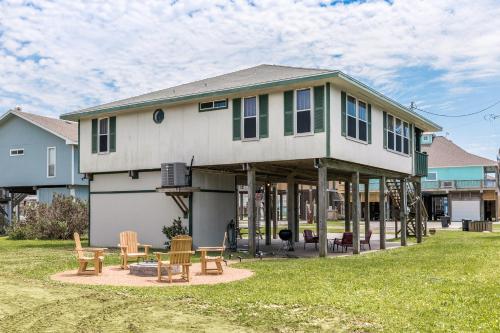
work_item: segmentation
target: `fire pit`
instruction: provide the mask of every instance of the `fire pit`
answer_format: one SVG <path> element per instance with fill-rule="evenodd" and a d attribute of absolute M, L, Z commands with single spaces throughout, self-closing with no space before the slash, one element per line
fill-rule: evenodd
<path fill-rule="evenodd" d="M 143 261 L 145 262 L 130 264 L 129 267 L 129 272 L 131 275 L 142 276 L 156 276 L 157 274 L 157 262 L 155 261 Z M 173 269 L 173 273 L 180 273 L 182 267 L 178 266 L 174 266 Z M 166 275 L 168 274 L 166 266 L 162 267 L 162 274 Z"/>

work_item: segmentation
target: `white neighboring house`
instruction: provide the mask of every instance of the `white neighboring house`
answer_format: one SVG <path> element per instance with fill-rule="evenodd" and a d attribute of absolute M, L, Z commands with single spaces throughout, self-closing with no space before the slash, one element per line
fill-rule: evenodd
<path fill-rule="evenodd" d="M 116 246 L 119 231 L 136 230 L 141 241 L 161 248 L 165 240 L 161 230 L 163 225 L 169 225 L 174 217 L 182 216 L 181 211 L 172 199 L 157 190 L 161 185 L 160 166 L 166 162 L 183 162 L 188 164 L 194 156 L 191 188 L 200 188 L 182 199 L 189 211 L 186 221 L 196 246 L 220 244 L 228 221 L 237 218 L 237 198 L 235 191 L 237 184 L 247 184 L 248 169 L 257 173 L 257 182 L 318 183 L 318 163 L 328 166 L 328 179 L 350 179 L 352 172 L 358 172 L 362 182 L 382 175 L 394 178 L 420 176 L 427 172 L 415 160 L 427 157 L 416 151 L 415 142 L 422 132 L 440 131 L 439 126 L 340 71 L 268 65 L 254 67 L 66 114 L 61 118 L 80 122 L 80 172 L 87 174 L 90 179 L 90 243 L 95 246 Z"/>

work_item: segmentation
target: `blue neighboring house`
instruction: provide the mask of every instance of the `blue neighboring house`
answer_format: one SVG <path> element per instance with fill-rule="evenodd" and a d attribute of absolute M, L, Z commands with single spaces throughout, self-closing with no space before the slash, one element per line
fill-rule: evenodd
<path fill-rule="evenodd" d="M 9 111 L 0 117 L 0 204 L 4 205 L 0 210 L 10 220 L 12 215 L 12 211 L 26 195 L 36 195 L 38 202 L 50 203 L 55 193 L 76 197 L 84 200 L 88 200 L 88 182 L 79 171 L 78 134 L 78 123 L 26 113 L 17 108 Z"/>
<path fill-rule="evenodd" d="M 445 137 L 432 134 L 424 134 L 421 138 L 422 151 L 428 153 L 428 174 L 422 181 L 423 198 L 430 220 L 438 220 L 442 215 L 450 216 L 452 221 L 459 221 L 463 219 L 480 220 L 498 220 L 500 212 L 499 203 L 500 186 L 499 177 L 499 166 L 497 162 L 467 152 Z"/>

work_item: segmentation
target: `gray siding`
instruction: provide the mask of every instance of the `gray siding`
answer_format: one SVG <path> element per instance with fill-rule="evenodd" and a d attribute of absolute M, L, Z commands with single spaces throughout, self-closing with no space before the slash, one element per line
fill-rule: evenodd
<path fill-rule="evenodd" d="M 52 201 L 53 197 L 55 193 L 62 194 L 66 196 L 70 196 L 70 191 L 68 188 L 62 187 L 58 187 L 56 188 L 41 188 L 37 190 L 37 193 L 38 201 L 42 203 L 46 203 L 50 204 Z"/>
<path fill-rule="evenodd" d="M 67 145 L 64 140 L 20 118 L 16 116 L 10 116 L 0 127 L 0 187 L 41 186 L 68 185 L 72 183 L 72 150 L 71 145 Z M 51 178 L 47 177 L 47 147 L 56 147 L 56 176 Z M 75 158 L 75 184 L 87 184 L 81 180 L 82 176 L 78 174 L 78 160 Z M 16 148 L 24 148 L 24 155 L 20 156 L 10 156 L 10 150 Z M 78 156 L 78 150 L 75 148 L 75 155 Z"/>

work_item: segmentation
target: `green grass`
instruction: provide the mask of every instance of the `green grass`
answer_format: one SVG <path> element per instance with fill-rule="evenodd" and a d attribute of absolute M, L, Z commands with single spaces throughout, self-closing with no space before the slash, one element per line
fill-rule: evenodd
<path fill-rule="evenodd" d="M 0 332 L 88 332 L 251 331 L 267 332 L 271 331 L 406 332 L 492 332 L 500 330 L 500 233 L 466 233 L 454 231 L 439 231 L 436 235 L 428 238 L 421 245 L 352 257 L 321 259 L 301 259 L 248 261 L 238 265 L 255 270 L 255 276 L 246 280 L 222 285 L 161 288 L 135 288 L 69 285 L 52 281 L 48 277 L 55 272 L 76 267 L 71 242 L 27 241 L 11 241 L 0 237 Z M 115 252 L 106 258 L 106 264 L 115 264 L 119 261 Z"/>

